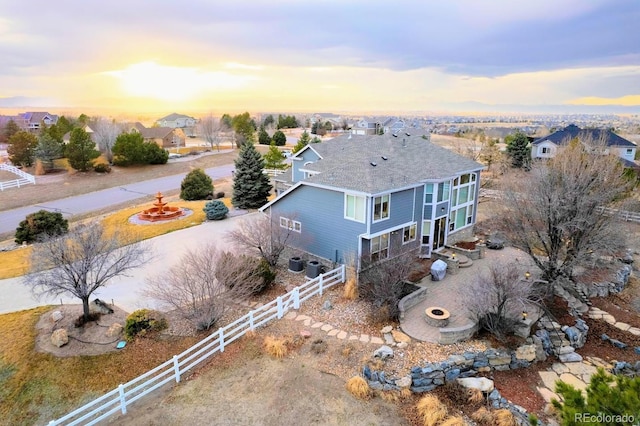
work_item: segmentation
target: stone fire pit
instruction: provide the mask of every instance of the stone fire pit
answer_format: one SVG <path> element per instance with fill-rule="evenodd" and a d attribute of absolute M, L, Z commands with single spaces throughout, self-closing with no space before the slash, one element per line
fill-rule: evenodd
<path fill-rule="evenodd" d="M 439 307 L 428 307 L 425 311 L 425 319 L 426 323 L 432 326 L 440 328 L 448 325 L 450 314 L 446 309 Z"/>

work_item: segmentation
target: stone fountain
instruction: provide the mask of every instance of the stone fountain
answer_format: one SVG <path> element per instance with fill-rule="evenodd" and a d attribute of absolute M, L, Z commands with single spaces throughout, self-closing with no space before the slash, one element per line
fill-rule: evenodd
<path fill-rule="evenodd" d="M 161 192 L 158 192 L 155 197 L 157 202 L 152 203 L 154 207 L 144 210 L 137 215 L 139 220 L 154 222 L 174 219 L 184 215 L 183 209 L 179 207 L 171 207 L 167 206 L 167 203 L 162 201 L 163 196 Z"/>

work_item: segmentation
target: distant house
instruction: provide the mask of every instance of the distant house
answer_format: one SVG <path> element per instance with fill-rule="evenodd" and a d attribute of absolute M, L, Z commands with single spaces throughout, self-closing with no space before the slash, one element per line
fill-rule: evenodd
<path fill-rule="evenodd" d="M 197 119 L 183 114 L 172 113 L 156 121 L 156 123 L 159 127 L 180 128 L 184 128 L 193 127 L 197 123 Z"/>
<path fill-rule="evenodd" d="M 376 261 L 394 257 L 404 252 L 412 252 L 423 257 L 430 257 L 432 252 L 442 250 L 444 246 L 471 237 L 476 218 L 481 164 L 431 143 L 428 136 L 346 135 L 321 143 L 308 145 L 291 157 L 292 165 L 289 173 L 276 177 L 280 195 L 260 209 L 282 226 L 293 229 L 292 247 L 331 262 L 343 263 L 350 259 L 368 259 Z"/>
<path fill-rule="evenodd" d="M 352 126 L 352 135 L 375 135 L 379 133 L 380 127 L 380 123 L 376 121 L 370 121 L 363 119 L 358 120 L 354 126 Z"/>
<path fill-rule="evenodd" d="M 154 142 L 159 146 L 166 149 L 173 148 L 177 148 L 185 145 L 185 137 L 184 132 L 180 129 L 176 129 L 168 127 L 153 127 L 149 128 L 136 129 L 143 137 L 145 141 Z"/>
<path fill-rule="evenodd" d="M 68 144 L 70 140 L 71 131 L 63 135 L 63 142 L 64 144 Z M 85 125 L 82 127 L 85 132 L 87 132 L 92 138 L 92 134 L 95 132 L 87 125 Z"/>
<path fill-rule="evenodd" d="M 402 130 L 407 126 L 404 120 L 397 118 L 388 118 L 382 122 L 382 129 L 384 133 L 389 133 L 389 132 L 393 133 L 398 132 Z"/>
<path fill-rule="evenodd" d="M 58 115 L 51 114 L 47 112 L 24 112 L 26 113 L 21 113 L 15 118 L 15 122 L 23 129 L 30 132 L 35 133 L 39 132 L 43 125 L 50 126 L 57 123 L 58 119 Z"/>
<path fill-rule="evenodd" d="M 558 150 L 567 145 L 573 139 L 588 140 L 596 142 L 602 141 L 608 148 L 609 152 L 616 155 L 624 160 L 633 162 L 635 157 L 637 146 L 632 142 L 620 136 L 609 130 L 593 129 L 582 129 L 577 126 L 572 124 L 547 136 L 537 139 L 532 142 L 532 147 L 531 154 L 533 159 L 540 158 L 551 158 L 555 156 Z"/>

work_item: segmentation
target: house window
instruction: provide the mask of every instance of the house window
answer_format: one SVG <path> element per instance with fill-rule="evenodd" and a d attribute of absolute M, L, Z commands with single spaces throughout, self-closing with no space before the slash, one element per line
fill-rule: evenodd
<path fill-rule="evenodd" d="M 301 233 L 301 222 L 289 219 L 285 217 L 280 217 L 280 226 L 295 232 Z"/>
<path fill-rule="evenodd" d="M 432 183 L 427 183 L 425 186 L 425 204 L 431 204 L 433 201 L 433 196 L 434 184 Z"/>
<path fill-rule="evenodd" d="M 345 194 L 345 218 L 359 222 L 365 223 L 365 197 Z"/>
<path fill-rule="evenodd" d="M 632 155 L 633 153 L 633 149 L 626 149 L 626 155 Z"/>
<path fill-rule="evenodd" d="M 449 200 L 450 185 L 450 181 L 446 181 L 448 182 L 443 182 L 438 184 L 438 193 L 437 202 L 441 202 Z"/>
<path fill-rule="evenodd" d="M 389 207 L 390 195 L 383 195 L 385 196 L 374 197 L 374 204 L 373 221 L 377 221 L 389 218 Z"/>
<path fill-rule="evenodd" d="M 370 240 L 370 247 L 371 261 L 376 261 L 388 258 L 389 246 L 389 233 L 383 234 Z"/>
<path fill-rule="evenodd" d="M 425 245 L 429 245 L 430 243 L 430 235 L 431 221 L 429 220 L 424 220 L 422 226 L 422 244 Z"/>
<path fill-rule="evenodd" d="M 550 147 L 542 147 L 541 150 L 541 154 L 550 154 Z"/>
<path fill-rule="evenodd" d="M 417 224 L 413 224 L 409 226 L 403 228 L 403 244 L 405 244 L 416 240 L 416 236 Z"/>

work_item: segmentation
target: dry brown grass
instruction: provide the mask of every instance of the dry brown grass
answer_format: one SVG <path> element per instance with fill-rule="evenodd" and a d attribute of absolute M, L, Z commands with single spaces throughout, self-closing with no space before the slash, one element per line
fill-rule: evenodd
<path fill-rule="evenodd" d="M 358 399 L 367 400 L 372 397 L 372 393 L 370 388 L 368 384 L 365 379 L 359 376 L 354 376 L 347 381 L 346 385 L 346 389 L 353 395 Z"/>
<path fill-rule="evenodd" d="M 353 352 L 355 348 L 354 348 L 353 344 L 349 343 L 347 343 L 343 346 L 342 351 L 342 356 L 346 358 L 350 356 Z"/>
<path fill-rule="evenodd" d="M 348 300 L 356 300 L 358 296 L 357 284 L 356 283 L 355 279 L 351 278 L 350 277 L 345 284 L 343 293 L 343 297 Z"/>
<path fill-rule="evenodd" d="M 497 426 L 515 426 L 516 424 L 515 418 L 513 414 L 507 409 L 500 409 L 493 412 L 492 415 L 493 420 L 493 424 Z"/>
<path fill-rule="evenodd" d="M 6 279 L 21 276 L 28 272 L 29 266 L 29 258 L 33 247 L 27 246 L 28 247 L 23 247 L 10 251 L 0 252 L 0 279 Z"/>
<path fill-rule="evenodd" d="M 263 343 L 263 347 L 266 353 L 273 357 L 280 359 L 286 356 L 288 352 L 287 344 L 286 339 L 280 338 L 276 338 L 272 336 L 265 336 Z"/>
<path fill-rule="evenodd" d="M 468 396 L 468 402 L 471 404 L 476 404 L 480 403 L 484 401 L 484 397 L 483 392 L 478 389 L 471 388 L 467 390 Z"/>
<path fill-rule="evenodd" d="M 439 424 L 439 426 L 466 426 L 467 424 L 464 419 L 460 416 L 452 416 L 454 417 L 449 417 L 445 419 L 442 423 Z"/>
<path fill-rule="evenodd" d="M 447 417 L 447 407 L 439 400 L 437 396 L 430 394 L 426 394 L 425 396 L 421 397 L 416 406 L 419 416 L 424 426 L 435 426 Z"/>
<path fill-rule="evenodd" d="M 472 419 L 482 425 L 491 425 L 491 423 L 493 419 L 492 413 L 488 411 L 485 407 L 481 407 L 475 411 L 471 416 Z"/>

